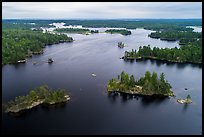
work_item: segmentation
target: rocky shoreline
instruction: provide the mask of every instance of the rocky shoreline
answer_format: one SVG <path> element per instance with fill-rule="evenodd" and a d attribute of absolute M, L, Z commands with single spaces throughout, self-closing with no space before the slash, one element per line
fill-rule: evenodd
<path fill-rule="evenodd" d="M 61 89 L 55 90 L 50 89 L 46 84 L 35 89 L 30 91 L 28 95 L 24 96 L 19 96 L 17 97 L 13 100 L 9 101 L 7 105 L 6 104 L 6 108 L 5 112 L 8 113 L 16 113 L 20 112 L 24 110 L 33 109 L 31 108 L 37 107 L 37 106 L 42 104 L 51 105 L 63 103 L 69 100 L 70 100 L 70 96 L 67 94 L 65 94 L 65 91 Z"/>

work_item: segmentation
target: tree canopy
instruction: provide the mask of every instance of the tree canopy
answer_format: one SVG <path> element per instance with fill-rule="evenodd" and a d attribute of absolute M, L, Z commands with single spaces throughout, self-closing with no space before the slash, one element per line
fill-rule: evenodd
<path fill-rule="evenodd" d="M 74 40 L 70 37 L 66 37 L 68 36 L 63 34 L 57 35 L 59 34 L 42 33 L 41 31 L 37 31 L 18 29 L 4 29 L 2 32 L 2 64 L 15 63 L 19 60 L 25 59 L 27 57 L 32 56 L 32 54 L 37 52 L 42 52 L 43 48 L 47 45 L 55 44 L 63 42 L 71 42 Z"/>
<path fill-rule="evenodd" d="M 125 29 L 109 29 L 104 32 L 112 34 L 117 33 L 124 35 L 131 35 L 131 31 L 129 31 Z"/>
<path fill-rule="evenodd" d="M 166 80 L 165 81 L 165 77 L 164 73 L 161 73 L 159 79 L 156 72 L 153 72 L 152 74 L 148 71 L 146 71 L 145 75 L 139 79 L 137 80 L 135 80 L 134 75 L 131 75 L 129 78 L 129 74 L 128 74 L 123 71 L 122 71 L 120 75 L 118 75 L 118 79 L 113 78 L 110 80 L 109 81 L 107 87 L 109 92 L 117 91 L 125 93 L 137 94 L 144 95 L 154 95 L 173 96 L 173 92 L 169 89 L 171 89 L 171 87 L 170 83 Z"/>
<path fill-rule="evenodd" d="M 150 45 L 141 47 L 142 46 L 140 46 L 138 51 L 132 49 L 132 51 L 125 51 L 124 55 L 124 59 L 128 60 L 129 59 L 147 58 L 152 59 L 163 60 L 171 62 L 176 62 L 181 63 L 179 62 L 186 63 L 184 62 L 191 63 L 196 63 L 201 64 L 202 62 L 202 41 L 201 39 L 194 42 L 191 42 L 186 45 L 179 47 L 181 48 L 174 47 L 176 48 L 161 48 L 155 47 L 152 49 L 151 50 Z"/>

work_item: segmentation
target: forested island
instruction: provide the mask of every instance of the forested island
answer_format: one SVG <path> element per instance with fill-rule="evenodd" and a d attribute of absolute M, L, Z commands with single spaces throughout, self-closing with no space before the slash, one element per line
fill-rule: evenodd
<path fill-rule="evenodd" d="M 137 60 L 145 58 L 148 59 L 161 60 L 169 62 L 182 63 L 189 63 L 202 64 L 202 40 L 198 40 L 194 42 L 191 42 L 187 45 L 179 47 L 181 48 L 174 47 L 176 48 L 161 48 L 155 47 L 152 49 L 151 50 L 150 45 L 141 47 L 140 45 L 138 52 L 137 50 L 132 49 L 132 51 L 125 51 L 124 55 L 122 58 L 126 60 L 130 60 L 135 59 Z"/>
<path fill-rule="evenodd" d="M 117 92 L 125 93 L 135 95 L 146 95 L 150 96 L 154 95 L 167 96 L 174 96 L 174 95 L 173 91 L 169 90 L 171 89 L 171 85 L 165 80 L 165 76 L 164 73 L 161 73 L 159 79 L 156 72 L 153 72 L 152 74 L 148 71 L 146 71 L 145 75 L 138 80 L 135 80 L 134 75 L 129 76 L 129 74 L 128 74 L 123 71 L 122 71 L 120 75 L 118 75 L 118 79 L 114 78 L 110 79 L 107 85 L 107 89 L 108 93 Z"/>
<path fill-rule="evenodd" d="M 129 31 L 125 29 L 109 29 L 105 31 L 106 33 L 115 34 L 116 33 L 124 35 L 131 35 L 131 31 Z"/>
<path fill-rule="evenodd" d="M 26 29 L 13 29 L 7 28 L 9 29 L 3 29 L 2 34 L 2 65 L 12 63 L 17 63 L 22 60 L 24 60 L 28 57 L 31 57 L 33 53 L 34 54 L 41 54 L 43 53 L 43 49 L 46 45 L 59 44 L 57 43 L 67 42 L 71 42 L 73 41 L 72 37 L 67 37 L 67 35 L 61 34 L 60 35 L 56 34 L 44 33 L 41 31 L 34 31 Z"/>
<path fill-rule="evenodd" d="M 52 105 L 66 102 L 66 101 L 70 100 L 70 96 L 67 94 L 66 94 L 64 89 L 60 89 L 54 90 L 50 88 L 46 85 L 42 85 L 30 91 L 29 94 L 25 95 L 26 96 L 21 96 L 15 97 L 15 99 L 8 102 L 7 105 L 5 112 L 9 112 L 16 113 L 25 110 L 30 109 L 39 105 L 42 104 L 48 105 Z"/>
<path fill-rule="evenodd" d="M 99 31 L 97 30 L 93 30 L 78 28 L 59 28 L 54 30 L 61 33 L 63 32 L 64 33 L 71 33 L 84 34 L 95 33 L 99 33 Z"/>

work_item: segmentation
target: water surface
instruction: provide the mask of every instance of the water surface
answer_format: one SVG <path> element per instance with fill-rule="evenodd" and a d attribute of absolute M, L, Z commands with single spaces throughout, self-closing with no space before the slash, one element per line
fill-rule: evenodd
<path fill-rule="evenodd" d="M 143 134 L 201 134 L 202 128 L 202 68 L 196 65 L 188 64 L 163 63 L 161 62 L 148 60 L 139 62 L 129 62 L 119 59 L 123 55 L 125 50 L 137 49 L 141 46 L 148 45 L 160 47 L 172 47 L 179 46 L 177 42 L 170 42 L 149 38 L 148 34 L 152 31 L 141 29 L 132 30 L 132 35 L 127 36 L 123 36 L 119 34 L 108 34 L 102 33 L 89 35 L 73 34 L 67 34 L 73 37 L 75 41 L 71 43 L 56 44 L 45 48 L 43 55 L 36 55 L 29 59 L 26 64 L 8 65 L 2 67 L 2 100 L 3 104 L 17 96 L 27 94 L 28 91 L 43 84 L 48 84 L 52 89 L 63 88 L 69 91 L 71 99 L 66 105 L 61 107 L 48 109 L 40 106 L 18 117 L 13 116 L 3 113 L 2 120 L 2 130 L 3 134 Z M 106 89 L 106 84 L 111 78 L 116 77 L 123 70 L 130 74 L 134 74 L 136 79 L 144 75 L 146 71 L 155 72 L 159 73 L 164 72 L 166 78 L 172 86 L 172 89 L 177 96 L 174 98 L 168 98 L 162 99 L 142 97 L 133 97 L 118 95 L 108 95 Z M 189 93 L 193 101 L 192 104 L 186 106 L 175 102 L 179 98 L 185 98 Z M 117 43 L 121 41 L 128 45 L 123 49 L 117 48 Z M 50 64 L 44 63 L 50 57 L 54 59 L 54 63 Z M 36 61 L 37 65 L 33 65 L 32 61 Z M 92 73 L 96 73 L 96 77 L 91 76 Z M 103 32 L 106 28 L 101 28 L 100 31 Z M 188 87 L 188 91 L 183 89 Z"/>

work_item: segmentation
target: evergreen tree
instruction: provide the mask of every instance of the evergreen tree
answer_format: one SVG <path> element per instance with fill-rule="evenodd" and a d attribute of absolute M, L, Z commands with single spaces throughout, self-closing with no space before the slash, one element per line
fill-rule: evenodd
<path fill-rule="evenodd" d="M 157 93 L 158 91 L 158 81 L 157 83 L 158 80 L 157 73 L 155 72 L 152 73 L 151 82 L 153 86 L 153 88 Z"/>
<path fill-rule="evenodd" d="M 145 79 L 149 81 L 151 80 L 151 75 L 149 71 L 146 71 L 145 75 Z"/>
<path fill-rule="evenodd" d="M 130 86 L 133 87 L 134 87 L 135 83 L 135 79 L 133 75 L 131 75 L 130 78 Z"/>
<path fill-rule="evenodd" d="M 186 98 L 188 102 L 191 98 L 189 94 L 188 94 Z"/>

